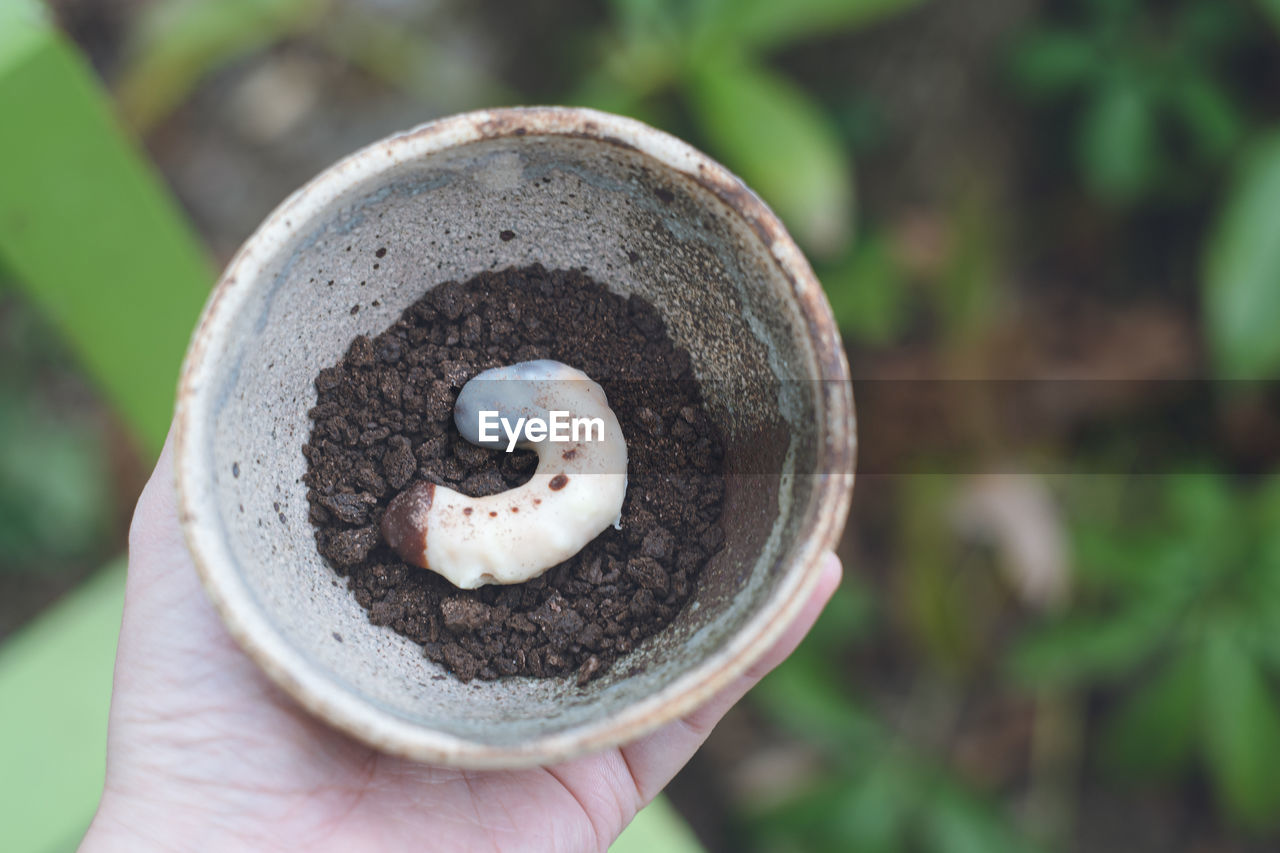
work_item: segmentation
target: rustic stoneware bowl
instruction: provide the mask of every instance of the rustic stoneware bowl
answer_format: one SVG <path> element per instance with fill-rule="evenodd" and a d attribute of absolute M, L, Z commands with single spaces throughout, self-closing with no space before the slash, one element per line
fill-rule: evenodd
<path fill-rule="evenodd" d="M 177 472 L 183 528 L 204 585 L 233 636 L 267 674 L 314 714 L 377 749 L 421 760 L 470 767 L 513 767 L 553 762 L 631 740 L 696 708 L 762 655 L 796 614 L 818 581 L 821 553 L 835 545 L 848 510 L 853 480 L 855 425 L 846 359 L 825 298 L 807 262 L 771 211 L 733 175 L 689 145 L 637 122 L 584 109 L 529 108 L 471 113 L 430 123 L 371 145 L 333 166 L 282 203 L 239 251 L 212 294 L 191 344 L 181 377 L 177 418 Z M 390 628 L 375 627 L 315 548 L 302 478 L 316 372 L 339 359 L 355 334 L 379 334 L 431 286 L 487 270 L 536 262 L 551 268 L 580 268 L 621 294 L 642 293 L 665 315 L 672 337 L 690 352 L 711 412 L 726 432 L 728 477 L 724 516 L 725 548 L 713 558 L 676 621 L 582 689 L 573 678 L 458 682 Z"/>

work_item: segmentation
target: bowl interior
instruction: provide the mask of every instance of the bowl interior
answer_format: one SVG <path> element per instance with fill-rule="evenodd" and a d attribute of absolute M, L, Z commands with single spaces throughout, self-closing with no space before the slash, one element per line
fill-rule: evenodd
<path fill-rule="evenodd" d="M 812 520 L 821 423 L 818 357 L 790 285 L 752 227 L 708 186 L 628 145 L 560 135 L 530 133 L 476 141 L 405 159 L 374 148 L 360 154 L 360 178 L 325 198 L 286 203 L 250 242 L 224 284 L 239 302 L 220 328 L 206 336 L 192 416 L 202 421 L 189 455 L 204 469 L 201 528 L 218 543 L 224 565 L 284 646 L 355 704 L 460 741 L 504 750 L 605 723 L 629 706 L 655 695 L 722 650 L 774 594 L 796 562 L 802 528 Z M 317 555 L 302 478 L 316 372 L 338 360 L 355 334 L 379 334 L 430 287 L 487 270 L 536 262 L 551 268 L 580 268 L 618 293 L 642 293 L 663 313 L 674 341 L 688 349 L 712 414 L 725 431 L 729 472 L 724 516 L 725 546 L 705 570 L 689 604 L 674 623 L 582 689 L 573 678 L 457 682 L 391 629 L 372 626 L 339 577 Z M 355 169 L 350 159 L 332 170 Z"/>

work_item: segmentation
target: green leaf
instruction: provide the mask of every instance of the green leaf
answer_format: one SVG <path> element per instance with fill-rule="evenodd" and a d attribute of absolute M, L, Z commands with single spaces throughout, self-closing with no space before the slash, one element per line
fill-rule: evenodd
<path fill-rule="evenodd" d="M 725 58 L 717 60 L 706 58 L 692 66 L 685 88 L 693 107 L 693 116 L 716 152 L 773 206 L 801 241 L 818 254 L 835 254 L 850 241 L 854 204 L 853 177 L 847 156 L 829 119 L 807 94 L 783 78 L 765 68 Z"/>
<path fill-rule="evenodd" d="M 805 654 L 812 650 L 817 653 L 836 652 L 847 649 L 868 632 L 873 625 L 875 602 L 874 594 L 858 577 L 847 577 L 834 593 L 806 639 Z"/>
<path fill-rule="evenodd" d="M 1184 534 L 1192 529 L 1230 526 L 1235 520 L 1236 504 L 1235 497 L 1228 482 L 1222 475 L 1215 473 L 1191 473 L 1172 476 L 1166 480 L 1165 490 L 1172 523 Z"/>
<path fill-rule="evenodd" d="M 899 840 L 904 828 L 903 823 L 915 793 L 910 784 L 898 770 L 897 761 L 885 760 L 871 768 L 848 792 L 848 796 L 834 816 L 837 826 L 836 836 L 843 844 L 841 849 L 859 851 L 863 853 L 892 853 L 900 848 Z"/>
<path fill-rule="evenodd" d="M 788 795 L 782 802 L 771 805 L 748 817 L 752 837 L 758 841 L 758 849 L 813 849 L 820 850 L 849 848 L 847 834 L 849 828 L 845 813 L 851 798 L 856 797 L 862 786 L 861 776 L 830 775 L 813 784 L 804 786 Z"/>
<path fill-rule="evenodd" d="M 5 73 L 28 55 L 31 51 L 39 48 L 51 26 L 47 7 L 42 3 L 31 0 L 6 0 L 0 3 L 0 76 Z"/>
<path fill-rule="evenodd" d="M 107 723 L 114 660 L 124 598 L 125 562 L 122 558 L 93 577 L 0 646 L 0 768 L 0 817 L 5 853 L 42 853 L 74 850 L 92 818 L 103 792 Z"/>
<path fill-rule="evenodd" d="M 924 0 L 789 0 L 785 3 L 774 0 L 722 0 L 717 5 L 714 27 L 722 39 L 760 48 L 772 48 L 805 38 L 861 28 L 919 5 Z"/>
<path fill-rule="evenodd" d="M 1143 598 L 1114 615 L 1095 617 L 1072 617 L 1046 630 L 1023 639 L 1014 651 L 1011 662 L 1014 674 L 1028 684 L 1063 686 L 1109 680 L 1129 671 L 1156 652 L 1166 640 L 1171 624 L 1179 612 L 1171 606 L 1170 596 Z"/>
<path fill-rule="evenodd" d="M 1257 521 L 1262 527 L 1264 534 L 1280 537 L 1280 474 L 1272 474 L 1258 486 L 1253 494 L 1251 503 L 1257 516 Z"/>
<path fill-rule="evenodd" d="M 116 87 L 117 100 L 126 119 L 138 130 L 149 129 L 181 103 L 207 74 L 226 63 L 260 49 L 309 23 L 321 9 L 325 0 L 167 0 L 145 6 L 136 41 L 130 48 L 130 59 Z"/>
<path fill-rule="evenodd" d="M 1100 738 L 1101 750 L 1108 763 L 1120 770 L 1139 775 L 1169 776 L 1179 771 L 1189 763 L 1196 740 L 1203 662 L 1199 654 L 1187 652 L 1174 657 L 1152 678 L 1135 689 L 1109 720 Z"/>
<path fill-rule="evenodd" d="M 61 331 L 82 363 L 150 451 L 159 451 L 171 418 L 179 364 L 212 277 L 201 248 L 180 211 L 153 172 L 121 134 L 93 74 L 52 27 L 25 40 L 21 53 L 0 57 L 0 115 L 22 119 L 8 122 L 0 134 L 0 250 L 4 265 L 34 305 Z"/>
<path fill-rule="evenodd" d="M 927 827 L 931 840 L 926 849 L 940 853 L 1022 853 L 1035 849 L 1030 843 L 1022 839 L 993 809 L 962 790 L 944 787 L 937 795 Z"/>
<path fill-rule="evenodd" d="M 1245 159 L 1230 194 L 1211 231 L 1204 262 L 1204 299 L 1208 339 L 1219 373 L 1231 378 L 1258 379 L 1274 376 L 1280 365 L 1280 230 L 1280 131 L 1265 137 Z"/>
<path fill-rule="evenodd" d="M 668 105 L 670 99 L 654 98 L 655 93 L 659 94 L 674 80 L 675 62 L 666 51 L 657 46 L 630 46 L 627 56 L 616 55 L 605 65 L 581 77 L 576 89 L 565 97 L 565 103 L 632 117 L 658 128 L 670 128 L 675 126 Z"/>
<path fill-rule="evenodd" d="M 1263 566 L 1263 571 L 1273 573 L 1280 579 L 1280 476 L 1274 474 L 1256 488 L 1249 503 L 1252 516 L 1252 526 L 1260 540 L 1260 553 L 1259 558 Z M 1280 596 L 1275 602 L 1280 605 Z"/>
<path fill-rule="evenodd" d="M 835 670 L 829 664 L 829 656 L 802 645 L 795 654 L 766 677 L 750 694 L 753 701 L 781 725 L 810 739 L 839 745 L 846 750 L 876 741 L 881 735 L 879 728 L 853 701 L 844 690 Z"/>
<path fill-rule="evenodd" d="M 1171 90 L 1173 105 L 1186 125 L 1202 159 L 1210 163 L 1218 163 L 1230 154 L 1244 134 L 1244 119 L 1228 91 L 1207 75 L 1195 73 L 1180 81 Z"/>
<path fill-rule="evenodd" d="M 1179 45 L 1179 52 L 1195 63 L 1206 68 L 1250 38 L 1250 31 L 1255 25 L 1252 15 L 1244 4 L 1200 1 L 1182 6 L 1171 41 Z M 1263 3 L 1276 3 L 1276 0 L 1262 0 Z"/>
<path fill-rule="evenodd" d="M 1256 0 L 1264 13 L 1272 23 L 1279 35 L 1280 33 L 1280 0 Z"/>
<path fill-rule="evenodd" d="M 1148 101 L 1140 86 L 1119 78 L 1101 89 L 1094 97 L 1081 121 L 1079 141 L 1079 157 L 1090 184 L 1103 198 L 1115 202 L 1127 202 L 1135 199 L 1148 189 L 1153 176 L 1156 154 L 1154 121 Z"/>
<path fill-rule="evenodd" d="M 656 850 L 665 853 L 703 853 L 704 849 L 680 815 L 665 796 L 661 795 L 644 807 L 608 849 L 610 853 L 651 853 Z"/>
<path fill-rule="evenodd" d="M 103 449 L 89 426 L 76 423 L 60 423 L 46 413 L 33 409 L 31 397 L 0 387 L 0 542 L 0 569 L 12 565 L 40 570 L 50 563 L 49 558 L 85 556 L 107 529 L 110 498 Z"/>
<path fill-rule="evenodd" d="M 1077 562 L 1076 575 L 1080 585 L 1087 589 L 1128 590 L 1151 583 L 1151 565 L 1166 546 L 1167 537 L 1163 535 L 1155 536 L 1146 531 L 1130 531 L 1125 535 L 1118 535 L 1111 524 L 1103 526 L 1077 520 L 1072 543 Z"/>
<path fill-rule="evenodd" d="M 908 772 L 906 760 L 900 756 L 871 756 L 859 755 L 859 767 L 850 774 L 831 774 L 817 783 L 803 786 L 788 795 L 783 802 L 768 807 L 750 819 L 753 836 L 763 841 L 755 849 L 786 849 L 855 850 L 861 853 L 895 853 L 901 849 L 902 836 L 908 829 L 904 822 L 918 793 Z"/>
<path fill-rule="evenodd" d="M 1133 26 L 1143 13 L 1142 7 L 1146 0 L 1086 0 L 1092 22 L 1091 26 L 1101 36 L 1112 43 L 1127 36 L 1132 32 Z"/>
<path fill-rule="evenodd" d="M 625 37 L 631 42 L 656 38 L 664 40 L 677 35 L 696 6 L 706 5 L 707 0 L 697 0 L 692 4 L 685 0 L 610 0 L 609 4 Z"/>
<path fill-rule="evenodd" d="M 908 313 L 908 292 L 906 278 L 896 261 L 885 239 L 875 236 L 861 239 L 849 257 L 822 277 L 825 291 L 831 304 L 834 316 L 842 332 L 865 343 L 884 344 L 894 339 L 902 332 Z"/>
<path fill-rule="evenodd" d="M 1096 49 L 1091 41 L 1072 32 L 1056 30 L 1043 30 L 1026 35 L 1016 47 L 1012 58 L 1011 71 L 1016 85 L 1029 96 L 1040 98 L 1057 96 L 1086 83 L 1097 76 L 1099 65 Z"/>
<path fill-rule="evenodd" d="M 1268 829 L 1280 824 L 1280 711 L 1277 707 L 1274 689 L 1228 628 L 1220 626 L 1209 633 L 1206 646 L 1203 689 L 1204 701 L 1203 736 L 1206 758 L 1215 789 L 1225 811 L 1238 823 L 1251 829 Z"/>

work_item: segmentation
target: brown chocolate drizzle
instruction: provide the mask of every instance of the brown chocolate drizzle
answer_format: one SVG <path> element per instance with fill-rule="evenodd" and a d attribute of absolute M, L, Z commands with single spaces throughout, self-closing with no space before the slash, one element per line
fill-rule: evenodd
<path fill-rule="evenodd" d="M 435 487 L 432 483 L 419 481 L 399 494 L 391 502 L 382 518 L 381 531 L 385 540 L 407 563 L 428 569 L 426 556 L 427 536 L 427 515 L 433 503 Z"/>

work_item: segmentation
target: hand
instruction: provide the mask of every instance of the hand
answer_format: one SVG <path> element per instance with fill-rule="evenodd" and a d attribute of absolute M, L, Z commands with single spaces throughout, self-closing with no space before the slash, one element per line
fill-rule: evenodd
<path fill-rule="evenodd" d="M 97 814 L 82 846 L 82 851 L 215 850 L 256 851 L 469 850 L 603 851 L 687 761 L 732 704 L 797 646 L 840 581 L 840 564 L 828 554 L 819 588 L 774 649 L 703 708 L 623 747 L 549 767 L 512 771 L 473 771 L 427 765 L 380 754 L 313 719 L 265 677 L 232 641 L 202 591 L 178 525 L 170 450 L 167 445 L 138 504 L 131 529 L 129 567 L 110 718 L 106 786 Z"/>

